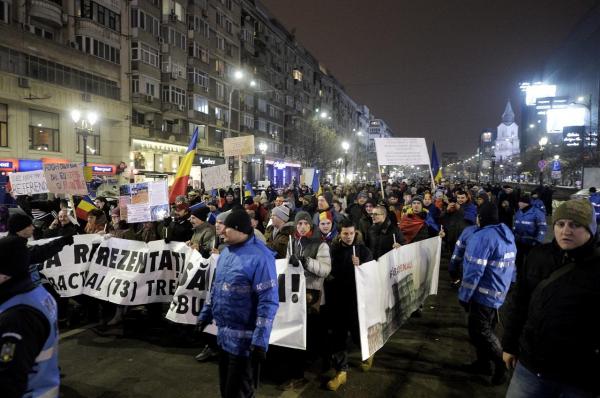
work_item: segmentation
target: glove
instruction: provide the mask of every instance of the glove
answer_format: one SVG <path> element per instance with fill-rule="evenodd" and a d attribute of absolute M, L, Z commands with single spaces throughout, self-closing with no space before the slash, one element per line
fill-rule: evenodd
<path fill-rule="evenodd" d="M 197 331 L 199 332 L 203 332 L 204 330 L 211 322 L 205 321 L 200 321 L 197 325 Z"/>
<path fill-rule="evenodd" d="M 465 311 L 466 312 L 468 313 L 470 308 L 470 304 L 471 303 L 460 300 L 459 299 L 459 304 L 462 306 Z"/>
<path fill-rule="evenodd" d="M 264 362 L 266 359 L 266 351 L 261 347 L 253 345 L 251 345 L 250 348 L 250 355 L 253 362 Z"/>
<path fill-rule="evenodd" d="M 62 243 L 65 245 L 71 245 L 75 242 L 74 241 L 73 235 L 67 235 L 62 237 Z"/>
<path fill-rule="evenodd" d="M 290 264 L 297 267 L 301 265 L 300 257 L 296 256 L 297 255 L 292 255 L 289 259 L 289 264 Z"/>

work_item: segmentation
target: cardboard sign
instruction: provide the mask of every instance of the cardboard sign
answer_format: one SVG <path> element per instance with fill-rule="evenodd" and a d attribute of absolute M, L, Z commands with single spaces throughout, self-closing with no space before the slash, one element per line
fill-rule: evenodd
<path fill-rule="evenodd" d="M 9 175 L 12 191 L 16 195 L 30 195 L 49 192 L 43 170 L 34 171 L 13 173 Z"/>
<path fill-rule="evenodd" d="M 225 138 L 223 141 L 224 150 L 224 154 L 226 157 L 231 156 L 239 156 L 251 154 L 255 154 L 254 135 L 246 135 L 248 136 L 243 136 L 231 138 Z"/>
<path fill-rule="evenodd" d="M 205 190 L 217 189 L 227 187 L 231 185 L 231 181 L 230 172 L 227 164 L 211 167 L 201 169 L 202 179 L 204 186 Z"/>
<path fill-rule="evenodd" d="M 53 164 L 44 164 L 44 175 L 45 175 L 49 191 L 55 194 L 88 195 L 88 190 L 85 181 L 82 167 L 77 163 L 55 163 Z"/>

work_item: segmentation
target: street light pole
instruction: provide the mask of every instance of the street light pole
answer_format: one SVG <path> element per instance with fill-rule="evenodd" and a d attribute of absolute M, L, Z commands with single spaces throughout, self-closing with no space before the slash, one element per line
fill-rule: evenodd
<path fill-rule="evenodd" d="M 491 156 L 492 173 L 491 178 L 492 185 L 493 184 L 495 183 L 495 165 L 496 157 L 493 153 Z"/>
<path fill-rule="evenodd" d="M 347 156 L 350 145 L 347 141 L 343 141 L 345 142 L 342 142 L 342 147 L 344 150 L 344 183 L 346 183 L 348 182 L 347 173 Z"/>
<path fill-rule="evenodd" d="M 540 185 L 543 185 L 543 169 L 541 165 L 544 159 L 544 152 L 545 146 L 548 142 L 548 138 L 545 136 L 541 138 L 540 138 L 539 142 L 538 142 L 540 146 L 540 164 L 538 164 L 538 166 L 540 170 L 539 177 L 539 181 Z"/>
<path fill-rule="evenodd" d="M 93 125 L 97 122 L 98 118 L 97 113 L 93 111 L 89 111 L 85 117 L 82 117 L 82 112 L 76 109 L 71 111 L 71 117 L 75 125 L 76 136 L 79 131 L 81 133 L 83 141 L 83 164 L 85 168 L 88 164 L 87 157 L 87 142 L 89 134 L 93 132 Z"/>

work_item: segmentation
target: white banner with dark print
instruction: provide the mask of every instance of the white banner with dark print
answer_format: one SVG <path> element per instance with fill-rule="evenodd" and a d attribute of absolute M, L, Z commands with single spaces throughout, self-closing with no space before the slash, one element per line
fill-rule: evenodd
<path fill-rule="evenodd" d="M 387 341 L 400 327 L 422 304 L 428 295 L 437 294 L 441 248 L 441 238 L 435 237 L 396 248 L 376 260 L 363 264 L 356 268 L 355 274 L 362 359 L 366 360 L 382 347 Z"/>

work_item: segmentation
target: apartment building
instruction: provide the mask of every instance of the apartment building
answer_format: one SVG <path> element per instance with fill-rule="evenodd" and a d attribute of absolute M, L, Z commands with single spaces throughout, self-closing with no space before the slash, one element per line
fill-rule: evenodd
<path fill-rule="evenodd" d="M 127 159 L 129 143 L 129 98 L 127 73 L 129 53 L 128 34 L 128 11 L 123 2 L 114 0 L 84 0 L 70 1 L 48 0 L 2 1 L 0 5 L 0 165 L 2 171 L 23 171 L 41 169 L 44 162 L 82 161 L 85 150 L 89 162 L 98 174 L 113 174 L 117 163 Z M 88 111 L 98 114 L 98 121 L 86 133 L 76 129 L 70 114 L 76 108 L 84 117 Z M 89 134 L 85 148 L 83 134 Z"/>

